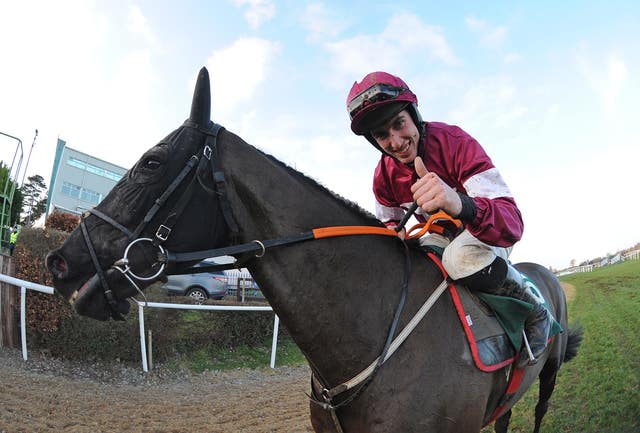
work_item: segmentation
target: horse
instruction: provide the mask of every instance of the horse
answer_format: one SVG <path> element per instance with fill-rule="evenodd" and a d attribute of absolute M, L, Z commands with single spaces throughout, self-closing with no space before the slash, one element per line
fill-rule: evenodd
<path fill-rule="evenodd" d="M 188 120 L 146 152 L 96 207 L 83 214 L 81 222 L 60 248 L 49 253 L 46 260 L 56 291 L 74 305 L 78 313 L 100 320 L 123 319 L 129 308 L 128 300 L 167 274 L 184 272 L 208 254 L 232 255 L 253 275 L 262 292 L 309 363 L 313 378 L 309 403 L 311 423 L 316 432 L 399 432 L 478 433 L 503 402 L 512 365 L 488 373 L 477 369 L 450 297 L 435 297 L 428 312 L 390 356 L 389 343 L 396 329 L 404 329 L 427 299 L 445 281 L 441 269 L 419 249 L 410 248 L 366 211 L 259 149 L 210 120 L 211 98 L 207 68 L 201 68 L 196 84 Z M 542 266 L 527 262 L 516 266 L 535 282 L 565 332 L 554 337 L 538 363 L 522 370 L 521 385 L 497 414 L 496 433 L 507 433 L 511 408 L 539 376 L 540 392 L 536 408 L 535 433 L 539 430 L 561 364 L 576 355 L 581 336 L 577 330 L 568 328 L 566 301 L 558 279 Z M 334 227 L 365 227 L 363 233 L 350 235 L 339 230 L 325 236 L 318 229 Z M 355 386 L 343 386 L 369 366 L 369 374 Z"/>

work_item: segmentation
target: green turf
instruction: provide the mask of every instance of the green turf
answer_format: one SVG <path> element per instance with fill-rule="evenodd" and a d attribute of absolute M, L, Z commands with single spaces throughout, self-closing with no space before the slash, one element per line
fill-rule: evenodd
<path fill-rule="evenodd" d="M 569 324 L 578 322 L 584 327 L 584 339 L 576 358 L 562 367 L 548 411 L 543 421 L 541 431 L 547 433 L 640 433 L 640 260 L 633 260 L 597 269 L 592 272 L 563 276 L 560 280 L 576 287 L 576 298 L 569 303 Z M 534 424 L 534 407 L 537 400 L 537 382 L 521 402 L 515 406 L 511 420 L 510 432 L 531 432 Z M 492 427 L 484 429 L 482 433 L 494 431 Z"/>

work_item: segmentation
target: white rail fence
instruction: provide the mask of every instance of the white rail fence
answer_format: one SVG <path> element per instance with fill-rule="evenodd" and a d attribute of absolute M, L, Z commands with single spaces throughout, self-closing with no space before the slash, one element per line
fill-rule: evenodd
<path fill-rule="evenodd" d="M 18 279 L 4 274 L 0 274 L 0 281 L 20 287 L 21 291 L 20 304 L 20 312 L 21 310 L 20 318 L 21 340 L 23 360 L 27 361 L 26 323 L 26 290 L 28 289 L 54 295 L 53 294 L 54 292 L 53 288 L 35 283 L 30 282 Z"/>
<path fill-rule="evenodd" d="M 623 260 L 636 260 L 640 259 L 640 250 L 636 250 L 625 253 L 623 256 Z"/>
<path fill-rule="evenodd" d="M 147 353 L 147 346 L 145 336 L 144 313 L 144 308 L 161 308 L 191 310 L 207 310 L 248 311 L 272 311 L 271 306 L 225 306 L 203 305 L 191 305 L 149 302 L 136 301 L 139 308 L 139 321 L 140 343 L 142 366 L 144 372 L 148 372 Z M 54 289 L 51 287 L 38 284 L 19 279 L 0 273 L 0 281 L 19 287 L 21 288 L 20 307 L 20 324 L 22 351 L 23 360 L 28 361 L 26 330 L 26 293 L 27 289 L 49 294 L 53 295 Z M 270 367 L 275 369 L 275 357 L 276 357 L 279 320 L 278 316 L 274 314 L 274 323 L 271 352 Z"/>
<path fill-rule="evenodd" d="M 141 345 L 142 365 L 143 371 L 148 372 L 147 353 L 144 324 L 144 308 L 162 308 L 175 309 L 198 310 L 218 310 L 241 311 L 272 311 L 271 306 L 227 306 L 195 305 L 173 304 L 167 303 L 145 302 L 137 301 L 139 309 L 140 345 Z M 272 344 L 270 365 L 271 369 L 275 367 L 275 361 L 279 323 L 278 315 L 274 315 L 274 328 L 272 340 Z"/>

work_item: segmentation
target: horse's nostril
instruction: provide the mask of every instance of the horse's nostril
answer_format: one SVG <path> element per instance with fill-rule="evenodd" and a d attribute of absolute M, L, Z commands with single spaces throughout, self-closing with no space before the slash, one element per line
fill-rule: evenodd
<path fill-rule="evenodd" d="M 56 253 L 50 253 L 47 257 L 46 261 L 48 269 L 53 273 L 55 277 L 59 278 L 63 278 L 67 275 L 68 271 L 68 267 L 66 262 L 62 256 Z"/>

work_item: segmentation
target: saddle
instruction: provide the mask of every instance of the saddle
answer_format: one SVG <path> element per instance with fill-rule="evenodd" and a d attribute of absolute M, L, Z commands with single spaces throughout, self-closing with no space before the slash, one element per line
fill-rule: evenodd
<path fill-rule="evenodd" d="M 523 332 L 526 319 L 533 306 L 518 299 L 476 291 L 472 292 L 465 286 L 450 281 L 448 288 L 459 319 L 465 333 L 476 367 L 485 372 L 491 372 L 509 365 L 514 362 L 523 344 Z M 452 239 L 463 229 L 462 223 L 443 212 L 438 212 L 430 217 L 427 223 L 417 225 L 408 230 L 408 238 L 415 242 L 426 233 L 436 233 Z M 441 262 L 443 249 L 433 245 L 420 246 L 442 271 L 444 278 L 449 277 Z M 540 298 L 544 299 L 534 282 L 523 274 L 524 280 L 530 290 Z M 563 331 L 555 319 L 551 331 L 551 336 Z M 549 308 L 545 301 L 544 306 Z"/>
<path fill-rule="evenodd" d="M 480 292 L 472 292 L 465 286 L 455 284 L 449 280 L 448 288 L 459 319 L 465 333 L 475 365 L 479 369 L 484 372 L 492 372 L 509 366 L 507 386 L 498 404 L 488 417 L 483 421 L 483 426 L 487 426 L 501 416 L 509 403 L 519 390 L 524 374 L 525 368 L 519 368 L 514 364 L 523 343 L 522 337 L 526 318 L 533 305 L 517 299 Z M 538 297 L 544 300 L 543 296 L 536 286 L 526 275 L 522 274 L 529 289 Z M 443 267 L 439 256 L 430 251 L 427 256 L 437 264 L 446 279 L 447 274 Z M 561 326 L 553 319 L 550 337 L 563 331 Z M 548 309 L 548 305 L 545 300 L 542 305 Z"/>
<path fill-rule="evenodd" d="M 492 372 L 508 365 L 515 361 L 517 354 L 515 347 L 521 347 L 514 344 L 509 335 L 518 334 L 522 340 L 521 334 L 526 316 L 531 307 L 516 304 L 512 306 L 504 305 L 508 319 L 500 321 L 497 317 L 498 313 L 483 299 L 483 294 L 473 293 L 464 286 L 449 284 L 449 291 L 459 319 L 465 333 L 476 367 L 485 372 Z M 505 326 L 511 331 L 506 331 Z"/>
<path fill-rule="evenodd" d="M 533 307 L 529 303 L 513 298 L 481 292 L 472 292 L 465 286 L 450 282 L 448 288 L 459 319 L 465 333 L 476 367 L 485 372 L 491 372 L 504 367 L 514 362 L 523 344 L 523 333 L 526 317 Z M 537 296 L 543 299 L 542 294 L 531 280 L 523 273 L 524 281 Z M 436 263 L 446 278 L 446 273 L 437 254 L 430 252 L 426 255 Z M 554 319 L 549 337 L 562 332 L 562 328 Z M 543 305 L 548 308 L 546 301 Z"/>

